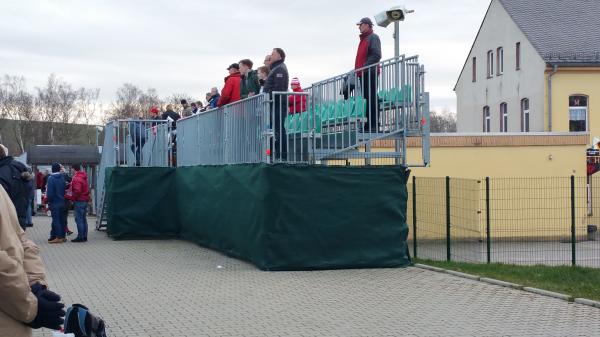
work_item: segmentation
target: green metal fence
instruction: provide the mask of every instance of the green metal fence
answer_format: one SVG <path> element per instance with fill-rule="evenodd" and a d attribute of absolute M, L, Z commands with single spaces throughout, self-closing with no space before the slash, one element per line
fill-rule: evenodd
<path fill-rule="evenodd" d="M 481 179 L 433 178 L 413 177 L 409 185 L 408 222 L 411 226 L 410 245 L 412 255 L 417 258 L 478 263 L 503 263 L 533 265 L 537 264 L 552 265 L 576 265 L 600 268 L 600 237 L 597 230 L 600 219 L 600 187 L 600 178 L 572 177 L 545 178 L 485 178 Z"/>

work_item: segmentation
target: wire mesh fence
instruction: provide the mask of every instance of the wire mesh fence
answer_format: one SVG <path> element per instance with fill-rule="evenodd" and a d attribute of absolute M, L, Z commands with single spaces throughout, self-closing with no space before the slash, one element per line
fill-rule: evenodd
<path fill-rule="evenodd" d="M 600 239 L 597 226 L 600 222 L 600 200 L 594 201 L 595 194 L 600 197 L 600 178 L 572 177 L 537 178 L 487 178 L 483 179 L 413 178 L 408 186 L 409 196 L 407 218 L 412 230 L 410 238 L 411 255 L 425 259 L 480 263 L 503 263 L 529 265 L 541 264 L 548 265 L 576 265 L 600 268 Z"/>

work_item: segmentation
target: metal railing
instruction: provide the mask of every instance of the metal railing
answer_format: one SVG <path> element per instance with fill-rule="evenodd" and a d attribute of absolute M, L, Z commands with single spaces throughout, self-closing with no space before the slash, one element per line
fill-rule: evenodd
<path fill-rule="evenodd" d="M 174 143 L 176 134 L 172 130 L 172 122 L 162 120 L 142 120 L 133 119 L 129 120 L 116 120 L 108 123 L 105 129 L 105 134 L 100 165 L 98 171 L 96 194 L 96 209 L 102 211 L 101 198 L 104 192 L 105 180 L 105 172 L 106 168 L 121 166 L 138 167 L 168 167 L 173 165 L 173 155 Z"/>
<path fill-rule="evenodd" d="M 425 166 L 429 164 L 429 96 L 424 90 L 424 67 L 419 65 L 417 57 L 403 57 L 388 60 L 313 84 L 303 92 L 274 92 L 271 97 L 269 146 L 272 162 L 359 165 L 388 164 L 415 166 Z M 421 137 L 423 146 L 420 163 L 414 164 L 407 161 L 407 137 Z"/>
<path fill-rule="evenodd" d="M 222 107 L 204 112 L 178 121 L 178 141 L 177 145 L 178 157 L 178 166 L 207 165 L 217 165 L 267 162 L 267 152 L 269 104 L 269 96 L 265 94 L 260 94 Z"/>
<path fill-rule="evenodd" d="M 600 236 L 597 229 L 600 224 L 600 199 L 595 197 L 600 186 L 600 178 L 572 177 L 459 179 L 455 178 L 431 178 L 413 177 L 408 186 L 409 194 L 407 220 L 411 230 L 409 246 L 414 257 L 425 259 L 480 263 L 500 263 L 530 265 L 540 264 L 549 265 L 575 265 L 600 268 Z"/>

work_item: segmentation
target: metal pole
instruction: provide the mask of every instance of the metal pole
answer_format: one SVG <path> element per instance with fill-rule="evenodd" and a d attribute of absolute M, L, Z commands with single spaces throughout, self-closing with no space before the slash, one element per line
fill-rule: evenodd
<path fill-rule="evenodd" d="M 572 265 L 575 266 L 576 264 L 576 230 L 575 223 L 576 225 L 575 206 L 575 178 L 572 174 L 570 181 L 571 193 L 571 239 L 572 261 Z"/>
<path fill-rule="evenodd" d="M 446 178 L 446 239 L 447 251 L 446 253 L 447 261 L 451 261 L 451 225 L 450 202 L 450 178 L 448 175 Z"/>
<path fill-rule="evenodd" d="M 394 23 L 394 45 L 395 69 L 395 85 L 398 90 L 401 88 L 400 77 L 400 65 L 404 66 L 404 62 L 400 63 L 398 60 L 400 56 L 399 41 L 399 20 Z M 405 165 L 406 163 L 406 154 L 403 150 L 403 146 L 405 143 L 405 129 L 402 139 L 394 138 L 395 152 L 399 154 L 402 150 L 402 158 L 396 157 L 395 164 L 398 165 L 402 164 Z M 396 110 L 404 111 L 405 107 L 401 108 L 396 108 Z M 396 124 L 400 117 L 397 113 L 396 118 Z"/>
<path fill-rule="evenodd" d="M 416 180 L 416 176 L 413 176 L 412 187 L 412 201 L 413 223 L 413 252 L 414 258 L 417 258 L 417 207 Z"/>
<path fill-rule="evenodd" d="M 486 176 L 486 233 L 487 255 L 487 264 L 491 263 L 491 230 L 490 226 L 491 222 L 490 217 L 490 178 Z"/>

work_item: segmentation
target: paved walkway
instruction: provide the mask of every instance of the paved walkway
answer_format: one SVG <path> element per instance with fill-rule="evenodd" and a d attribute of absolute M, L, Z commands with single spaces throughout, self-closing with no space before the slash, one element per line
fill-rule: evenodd
<path fill-rule="evenodd" d="M 250 265 L 189 243 L 178 241 L 112 241 L 102 232 L 90 231 L 89 243 L 53 245 L 46 244 L 49 218 L 37 217 L 29 234 L 40 246 L 52 289 L 63 295 L 66 303 L 81 302 L 107 320 L 109 337 L 160 336 L 353 336 L 600 336 L 600 310 L 528 293 L 414 268 L 396 269 L 301 272 L 262 272 Z M 34 336 L 51 336 L 50 331 L 35 331 Z M 74 227 L 72 217 L 68 222 Z"/>

